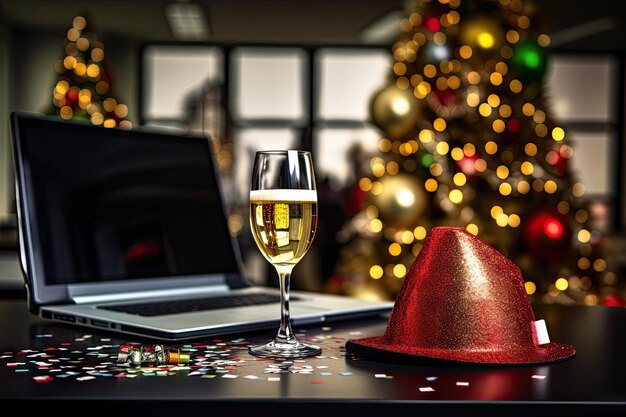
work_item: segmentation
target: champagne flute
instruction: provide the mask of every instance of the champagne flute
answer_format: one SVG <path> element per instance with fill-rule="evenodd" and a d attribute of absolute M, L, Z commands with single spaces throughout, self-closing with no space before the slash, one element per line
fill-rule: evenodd
<path fill-rule="evenodd" d="M 313 240 L 317 226 L 317 195 L 312 161 L 310 152 L 295 150 L 285 151 L 260 151 L 256 153 L 253 170 L 250 197 L 250 221 L 253 237 L 262 254 L 276 269 L 279 275 L 281 316 L 279 329 L 275 339 L 264 345 L 250 347 L 249 351 L 253 356 L 292 358 L 315 356 L 321 354 L 321 349 L 317 346 L 306 344 L 298 341 L 292 330 L 290 322 L 289 299 L 290 278 L 292 270 L 308 250 Z"/>

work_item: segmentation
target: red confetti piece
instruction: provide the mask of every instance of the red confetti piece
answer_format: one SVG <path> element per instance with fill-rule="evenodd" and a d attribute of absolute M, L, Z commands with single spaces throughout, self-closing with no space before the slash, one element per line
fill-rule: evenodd
<path fill-rule="evenodd" d="M 311 380 L 310 383 L 313 384 L 322 384 L 322 381 L 320 380 Z"/>
<path fill-rule="evenodd" d="M 52 377 L 45 375 L 47 376 L 37 376 L 33 377 L 33 381 L 34 380 L 38 383 L 46 383 L 52 381 L 53 379 Z"/>

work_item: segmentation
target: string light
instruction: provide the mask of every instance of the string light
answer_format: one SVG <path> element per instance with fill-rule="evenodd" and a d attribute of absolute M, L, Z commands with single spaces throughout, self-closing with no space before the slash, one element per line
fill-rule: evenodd
<path fill-rule="evenodd" d="M 472 223 L 471 223 L 466 226 L 466 230 L 470 233 L 476 236 L 478 234 L 479 230 L 478 226 L 476 224 Z"/>
<path fill-rule="evenodd" d="M 425 189 L 430 192 L 434 192 L 437 190 L 438 186 L 438 185 L 437 181 L 431 178 L 429 179 L 427 179 L 424 184 Z"/>
<path fill-rule="evenodd" d="M 564 139 L 565 133 L 563 129 L 559 127 L 555 127 L 552 131 L 552 138 L 556 141 L 561 141 Z"/>
<path fill-rule="evenodd" d="M 531 281 L 528 281 L 524 283 L 524 286 L 527 294 L 529 295 L 533 295 L 536 291 L 536 285 L 535 283 Z"/>
<path fill-rule="evenodd" d="M 398 264 L 394 266 L 393 271 L 394 276 L 398 278 L 403 278 L 406 274 L 406 266 L 402 264 Z"/>
<path fill-rule="evenodd" d="M 398 256 L 400 255 L 402 250 L 401 246 L 397 243 L 393 242 L 389 247 L 388 250 L 391 256 Z"/>
<path fill-rule="evenodd" d="M 383 268 L 379 265 L 372 265 L 374 266 L 370 267 L 369 273 L 371 278 L 374 279 L 378 279 L 382 278 L 383 274 Z"/>
<path fill-rule="evenodd" d="M 447 154 L 449 150 L 449 146 L 447 142 L 439 142 L 436 147 L 436 151 L 439 155 L 443 155 L 442 156 Z"/>
<path fill-rule="evenodd" d="M 567 290 L 567 289 L 569 285 L 568 281 L 564 278 L 561 277 L 557 279 L 555 283 L 555 286 L 558 290 L 563 291 Z"/>
<path fill-rule="evenodd" d="M 578 241 L 582 243 L 586 243 L 590 241 L 590 239 L 591 235 L 589 231 L 585 229 L 581 229 L 578 233 L 577 238 L 578 236 Z"/>
<path fill-rule="evenodd" d="M 377 233 L 381 231 L 382 231 L 383 226 L 382 221 L 381 221 L 378 219 L 372 219 L 370 222 L 370 228 L 372 231 L 373 232 Z"/>

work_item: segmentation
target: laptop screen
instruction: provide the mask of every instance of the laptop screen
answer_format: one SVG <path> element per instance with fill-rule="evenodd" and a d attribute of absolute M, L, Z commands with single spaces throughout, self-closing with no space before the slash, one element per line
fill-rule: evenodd
<path fill-rule="evenodd" d="M 143 278 L 185 276 L 237 272 L 238 266 L 226 222 L 208 140 L 138 130 L 124 131 L 65 122 L 31 119 L 22 119 L 19 129 L 25 184 L 31 228 L 35 228 L 47 285 L 85 283 Z"/>

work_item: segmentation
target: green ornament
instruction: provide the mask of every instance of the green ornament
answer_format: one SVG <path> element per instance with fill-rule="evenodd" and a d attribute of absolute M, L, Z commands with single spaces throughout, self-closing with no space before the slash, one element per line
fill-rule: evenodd
<path fill-rule="evenodd" d="M 524 82 L 534 82 L 539 83 L 542 79 L 546 71 L 547 65 L 547 51 L 535 41 L 529 41 L 531 40 L 518 43 L 513 49 L 513 55 L 510 61 L 510 66 L 517 78 Z"/>
<path fill-rule="evenodd" d="M 421 156 L 421 163 L 425 168 L 429 168 L 435 161 L 435 159 L 433 155 L 429 153 L 426 153 Z"/>

